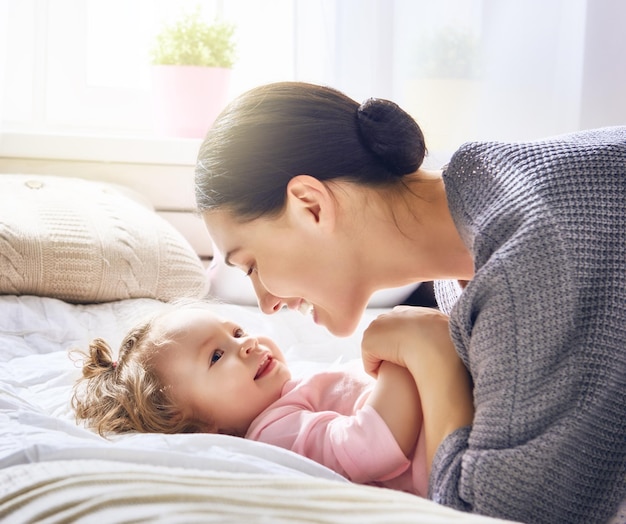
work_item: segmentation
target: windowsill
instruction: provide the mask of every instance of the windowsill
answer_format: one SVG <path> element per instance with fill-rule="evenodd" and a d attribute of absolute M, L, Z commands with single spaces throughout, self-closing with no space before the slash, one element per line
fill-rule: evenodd
<path fill-rule="evenodd" d="M 0 135 L 0 157 L 11 158 L 50 159 L 78 161 L 172 165 L 194 165 L 202 139 L 158 137 L 132 137 L 97 135 L 86 135 L 54 133 L 34 133 L 3 131 Z"/>
<path fill-rule="evenodd" d="M 195 165 L 202 139 L 148 136 L 117 136 L 58 133 L 30 133 L 19 131 L 2 131 L 0 135 L 0 158 L 76 161 L 166 165 L 191 166 Z M 424 162 L 424 167 L 428 169 L 439 169 L 450 160 L 451 152 L 430 151 Z"/>

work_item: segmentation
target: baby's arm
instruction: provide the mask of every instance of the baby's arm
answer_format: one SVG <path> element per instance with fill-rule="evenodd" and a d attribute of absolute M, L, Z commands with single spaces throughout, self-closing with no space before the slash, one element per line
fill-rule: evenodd
<path fill-rule="evenodd" d="M 379 370 L 376 384 L 366 403 L 374 408 L 387 425 L 404 454 L 408 457 L 415 447 L 422 423 L 422 410 L 419 396 L 415 381 L 408 369 L 389 362 L 382 362 Z"/>

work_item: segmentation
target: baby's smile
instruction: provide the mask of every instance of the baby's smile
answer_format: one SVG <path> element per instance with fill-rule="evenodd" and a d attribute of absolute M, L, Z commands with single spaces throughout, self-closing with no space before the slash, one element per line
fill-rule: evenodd
<path fill-rule="evenodd" d="M 259 364 L 257 372 L 254 378 L 254 380 L 261 378 L 266 375 L 274 368 L 275 362 L 273 357 L 271 354 L 267 353 L 262 359 Z"/>

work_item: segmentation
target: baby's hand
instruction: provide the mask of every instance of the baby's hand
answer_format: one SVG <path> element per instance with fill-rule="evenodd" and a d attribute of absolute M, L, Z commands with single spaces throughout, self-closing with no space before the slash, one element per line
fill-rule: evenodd
<path fill-rule="evenodd" d="M 451 351 L 456 355 L 450 339 L 447 316 L 436 309 L 421 307 L 399 306 L 394 308 L 391 312 L 382 314 L 370 324 L 364 333 L 362 343 L 362 357 L 365 370 L 371 375 L 376 376 L 380 365 L 382 361 L 388 361 L 406 368 L 412 369 L 430 350 L 447 352 Z"/>

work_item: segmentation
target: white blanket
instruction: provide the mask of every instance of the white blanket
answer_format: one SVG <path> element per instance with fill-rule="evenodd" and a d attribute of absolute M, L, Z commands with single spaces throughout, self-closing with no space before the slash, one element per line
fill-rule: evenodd
<path fill-rule="evenodd" d="M 98 305 L 79 306 L 48 298 L 0 296 L 0 423 L 3 429 L 0 439 L 0 468 L 31 462 L 84 458 L 112 460 L 127 462 L 202 468 L 224 471 L 256 473 L 311 474 L 337 480 L 341 477 L 309 460 L 279 448 L 224 435 L 186 435 L 134 434 L 105 439 L 91 431 L 77 426 L 69 402 L 72 385 L 80 374 L 80 368 L 69 358 L 68 349 L 86 348 L 90 340 L 96 336 L 105 337 L 116 349 L 130 325 L 147 312 L 162 306 L 159 302 L 147 299 L 129 300 Z M 337 361 L 350 349 L 357 349 L 348 341 L 343 341 L 344 348 L 336 347 L 333 353 L 322 341 L 331 337 L 298 314 L 284 310 L 275 318 L 261 316 L 253 307 L 215 305 L 216 311 L 239 322 L 250 332 L 264 332 L 273 337 L 285 349 L 287 358 L 293 360 L 293 369 L 313 368 L 325 365 L 324 356 L 330 355 Z M 312 351 L 319 362 L 307 362 L 296 355 L 307 350 Z M 326 351 L 317 352 L 313 346 L 323 346 Z"/>
<path fill-rule="evenodd" d="M 91 339 L 102 336 L 116 349 L 128 328 L 147 312 L 163 306 L 155 300 L 139 299 L 95 305 L 72 305 L 51 298 L 1 296 L 0 305 L 0 518 L 9 517 L 11 522 L 44 521 L 78 521 L 119 522 L 146 519 L 152 521 L 259 522 L 449 522 L 456 519 L 466 522 L 482 522 L 482 518 L 454 512 L 412 495 L 352 484 L 323 466 L 285 449 L 226 435 L 190 434 L 180 435 L 132 434 L 106 439 L 76 424 L 70 405 L 71 387 L 81 371 L 68 355 L 70 348 L 86 348 Z M 240 323 L 248 332 L 266 334 L 280 344 L 295 376 L 346 363 L 358 363 L 361 332 L 377 312 L 369 310 L 356 334 L 340 340 L 298 313 L 284 310 L 273 316 L 262 315 L 256 308 L 215 304 L 216 312 Z"/>

